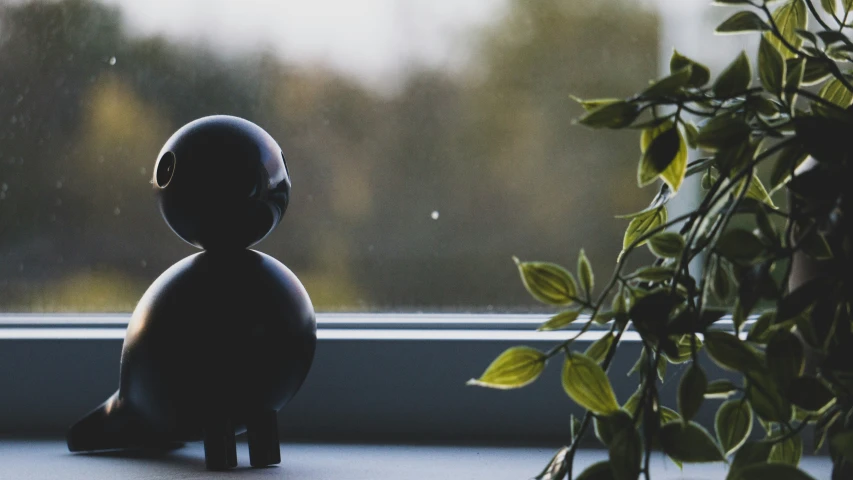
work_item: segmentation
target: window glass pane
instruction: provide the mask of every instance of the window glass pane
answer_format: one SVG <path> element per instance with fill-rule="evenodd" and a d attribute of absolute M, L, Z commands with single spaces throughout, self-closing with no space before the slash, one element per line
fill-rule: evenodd
<path fill-rule="evenodd" d="M 582 111 L 568 96 L 596 97 L 633 94 L 660 71 L 662 21 L 658 2 L 627 0 L 375 0 L 371 1 L 155 0 L 0 2 L 0 309 L 7 311 L 129 311 L 152 280 L 171 264 L 195 250 L 174 236 L 159 216 L 150 183 L 156 153 L 174 130 L 196 117 L 220 113 L 246 117 L 269 131 L 283 147 L 293 181 L 292 203 L 280 227 L 256 247 L 288 264 L 303 280 L 319 311 L 527 311 L 537 307 L 522 288 L 510 256 L 574 265 L 582 246 L 601 276 L 610 275 L 626 223 L 613 215 L 642 209 L 655 192 L 636 188 L 637 132 L 594 132 L 571 124 Z M 705 11 L 705 0 L 688 3 L 696 14 Z"/>

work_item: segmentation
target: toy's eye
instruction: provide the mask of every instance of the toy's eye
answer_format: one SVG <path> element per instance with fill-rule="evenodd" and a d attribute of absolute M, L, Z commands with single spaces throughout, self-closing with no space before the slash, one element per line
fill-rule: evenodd
<path fill-rule="evenodd" d="M 174 153 L 168 150 L 160 159 L 157 166 L 156 177 L 156 183 L 161 188 L 165 188 L 169 183 L 174 175 L 176 160 Z"/>

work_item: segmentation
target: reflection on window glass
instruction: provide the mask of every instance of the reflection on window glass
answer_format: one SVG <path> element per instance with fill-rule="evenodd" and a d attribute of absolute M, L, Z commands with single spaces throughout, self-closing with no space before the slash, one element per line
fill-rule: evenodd
<path fill-rule="evenodd" d="M 614 265 L 625 222 L 612 216 L 641 209 L 654 192 L 635 188 L 637 141 L 635 133 L 595 133 L 571 124 L 582 110 L 568 98 L 632 94 L 658 73 L 659 21 L 654 3 L 634 0 L 509 0 L 265 1 L 40 0 L 0 4 L 0 311 L 129 311 L 154 277 L 194 249 L 179 240 L 159 217 L 150 183 L 156 152 L 175 129 L 196 117 L 220 113 L 246 117 L 268 130 L 282 145 L 293 180 L 292 202 L 281 226 L 256 248 L 279 258 L 302 278 L 319 311 L 527 311 L 536 307 L 521 285 L 510 256 L 572 264 L 581 246 L 603 275 Z"/>

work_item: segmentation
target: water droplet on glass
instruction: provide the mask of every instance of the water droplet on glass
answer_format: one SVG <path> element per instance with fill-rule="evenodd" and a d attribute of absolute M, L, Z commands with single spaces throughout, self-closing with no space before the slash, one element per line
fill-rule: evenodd
<path fill-rule="evenodd" d="M 98 162 L 100 163 L 104 163 L 105 159 L 104 158 L 101 154 L 98 158 Z"/>
<path fill-rule="evenodd" d="M 143 259 L 140 263 L 143 268 L 147 267 L 147 261 Z"/>
<path fill-rule="evenodd" d="M 431 213 L 431 217 L 433 220 L 437 220 L 439 217 L 439 213 L 438 211 L 434 211 Z"/>
<path fill-rule="evenodd" d="M 8 184 L 4 182 L 0 188 L 3 191 L 7 191 L 8 189 Z"/>
<path fill-rule="evenodd" d="M 6 197 L 6 192 L 4 191 L 0 191 L 0 200 L 4 200 Z"/>
<path fill-rule="evenodd" d="M 147 173 L 147 169 L 145 167 L 141 167 L 140 169 L 140 173 L 141 175 L 145 175 Z"/>
<path fill-rule="evenodd" d="M 19 263 L 18 270 L 20 272 L 22 272 L 24 269 L 24 265 L 23 263 Z"/>
<path fill-rule="evenodd" d="M 63 202 L 61 198 L 57 198 L 55 204 L 56 206 L 60 206 L 64 203 Z"/>
<path fill-rule="evenodd" d="M 111 66 L 116 64 L 117 60 L 115 56 L 111 56 L 108 61 Z"/>
<path fill-rule="evenodd" d="M 12 115 L 10 119 L 10 123 L 13 124 L 17 123 L 17 117 L 14 115 Z"/>
<path fill-rule="evenodd" d="M 51 214 L 50 216 L 50 220 L 51 222 L 55 222 L 57 218 L 55 214 Z"/>
<path fill-rule="evenodd" d="M 61 180 L 57 180 L 55 185 L 57 189 L 61 189 L 63 185 L 63 182 Z"/>
<path fill-rule="evenodd" d="M 120 208 L 119 207 L 115 207 L 113 211 L 114 215 L 118 216 L 121 212 Z"/>

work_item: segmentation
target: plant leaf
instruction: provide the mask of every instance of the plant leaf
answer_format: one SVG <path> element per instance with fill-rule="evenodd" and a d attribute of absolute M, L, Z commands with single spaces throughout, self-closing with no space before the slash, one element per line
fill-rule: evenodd
<path fill-rule="evenodd" d="M 655 235 L 649 239 L 648 245 L 651 251 L 656 255 L 663 258 L 675 258 L 680 256 L 685 247 L 685 240 L 681 235 L 675 232 L 662 232 Z"/>
<path fill-rule="evenodd" d="M 643 187 L 651 183 L 660 176 L 669 185 L 673 192 L 677 191 L 681 184 L 686 173 L 687 157 L 687 146 L 680 132 L 670 120 L 656 127 L 644 130 L 641 136 L 641 148 L 642 154 L 638 169 L 638 185 Z"/>
<path fill-rule="evenodd" d="M 804 69 L 802 84 L 806 86 L 814 85 L 823 81 L 832 74 L 831 70 L 828 65 L 824 61 L 809 59 L 805 59 L 805 71 Z"/>
<path fill-rule="evenodd" d="M 796 48 L 802 47 L 803 41 L 802 37 L 796 34 L 796 30 L 806 30 L 808 25 L 808 19 L 807 8 L 804 0 L 790 0 L 772 12 L 772 17 L 782 36 L 789 43 Z M 796 54 L 792 52 L 777 38 L 770 32 L 766 32 L 763 36 L 786 58 L 794 58 Z"/>
<path fill-rule="evenodd" d="M 765 352 L 766 360 L 769 370 L 775 381 L 784 392 L 790 384 L 791 381 L 801 375 L 804 367 L 804 349 L 800 340 L 793 334 L 786 330 L 778 330 L 770 336 Z"/>
<path fill-rule="evenodd" d="M 623 251 L 628 249 L 636 241 L 650 231 L 665 224 L 667 220 L 667 212 L 665 207 L 658 207 L 657 209 L 651 210 L 633 218 L 629 224 L 623 239 Z M 637 243 L 636 247 L 643 245 L 647 240 Z"/>
<path fill-rule="evenodd" d="M 727 259 L 735 263 L 742 264 L 750 264 L 765 252 L 766 248 L 762 242 L 754 235 L 750 232 L 742 229 L 732 229 L 725 232 L 718 240 L 715 247 L 717 252 Z"/>
<path fill-rule="evenodd" d="M 633 424 L 629 424 L 629 426 L 618 431 L 615 434 L 609 448 L 609 459 L 611 468 L 613 472 L 613 476 L 615 480 L 636 480 L 640 474 L 643 450 L 642 449 L 642 443 L 639 432 L 634 428 Z"/>
<path fill-rule="evenodd" d="M 712 274 L 713 274 L 711 286 L 712 290 L 720 300 L 726 301 L 731 294 L 731 281 L 729 274 L 722 261 L 719 257 L 715 257 L 715 261 L 712 262 L 711 267 L 713 270 Z"/>
<path fill-rule="evenodd" d="M 663 97 L 677 94 L 684 87 L 688 85 L 692 76 L 692 66 L 688 66 L 669 75 L 653 83 L 641 93 L 642 97 L 648 98 Z"/>
<path fill-rule="evenodd" d="M 791 403 L 804 410 L 814 412 L 819 412 L 825 409 L 836 398 L 833 392 L 821 381 L 815 377 L 807 376 L 793 379 L 787 389 L 787 397 Z"/>
<path fill-rule="evenodd" d="M 840 81 L 837 78 L 833 78 L 822 87 L 818 94 L 820 97 L 830 102 L 843 108 L 849 107 L 853 101 L 853 93 Z"/>
<path fill-rule="evenodd" d="M 680 421 L 674 421 L 665 424 L 660 428 L 659 437 L 662 449 L 672 459 L 687 463 L 702 463 L 723 461 L 724 457 L 718 446 L 705 429 L 695 422 L 690 422 L 685 425 Z"/>
<path fill-rule="evenodd" d="M 609 461 L 600 461 L 586 468 L 580 475 L 576 477 L 576 480 L 614 480 L 615 478 Z"/>
<path fill-rule="evenodd" d="M 633 420 L 625 410 L 621 410 L 611 415 L 605 416 L 596 416 L 594 419 L 594 425 L 595 435 L 605 447 L 610 447 L 615 435 L 623 429 L 634 428 Z"/>
<path fill-rule="evenodd" d="M 684 421 L 686 422 L 692 419 L 696 414 L 701 406 L 708 383 L 707 378 L 703 370 L 696 363 L 692 363 L 682 377 L 679 385 L 677 401 L 679 411 Z"/>
<path fill-rule="evenodd" d="M 730 380 L 722 379 L 716 380 L 709 383 L 705 391 L 705 399 L 726 399 L 737 392 L 737 388 Z"/>
<path fill-rule="evenodd" d="M 732 462 L 730 470 L 732 475 L 738 470 L 742 469 L 747 466 L 755 464 L 763 464 L 767 462 L 772 449 L 772 444 L 768 442 L 761 442 L 754 441 L 744 443 L 737 451 Z"/>
<path fill-rule="evenodd" d="M 786 71 L 785 82 L 786 98 L 789 104 L 795 104 L 798 95 L 793 90 L 799 89 L 803 83 L 806 66 L 806 58 L 796 58 L 794 59 L 789 59 L 786 63 Z"/>
<path fill-rule="evenodd" d="M 770 329 L 775 320 L 775 312 L 763 312 L 753 324 L 748 331 L 747 340 L 751 342 L 760 343 L 766 343 L 769 341 Z"/>
<path fill-rule="evenodd" d="M 759 31 L 767 31 L 772 28 L 759 16 L 753 12 L 749 11 L 741 11 L 732 15 L 722 23 L 715 29 L 715 33 L 722 34 L 732 34 Z"/>
<path fill-rule="evenodd" d="M 724 114 L 714 117 L 700 127 L 699 133 L 697 139 L 697 143 L 701 148 L 713 151 L 725 148 L 732 148 L 748 140 L 751 130 L 749 126 L 742 118 L 729 114 Z"/>
<path fill-rule="evenodd" d="M 569 353 L 566 357 L 562 372 L 562 384 L 565 391 L 577 404 L 586 409 L 600 415 L 608 415 L 619 411 L 619 406 L 611 385 L 603 369 L 592 359 L 580 353 Z"/>
<path fill-rule="evenodd" d="M 552 263 L 538 262 L 521 262 L 518 258 L 512 257 L 518 268 L 525 287 L 532 296 L 541 302 L 551 305 L 569 305 L 577 299 L 577 287 L 574 279 L 571 274 L 558 265 Z"/>
<path fill-rule="evenodd" d="M 762 370 L 763 366 L 761 360 L 753 349 L 733 335 L 725 332 L 713 330 L 705 333 L 704 339 L 706 350 L 715 362 L 722 367 L 731 371 L 750 372 Z"/>
<path fill-rule="evenodd" d="M 790 402 L 782 396 L 776 384 L 770 376 L 761 373 L 751 372 L 750 380 L 746 388 L 746 396 L 749 400 L 755 413 L 763 420 L 771 422 L 788 422 L 793 414 Z"/>
<path fill-rule="evenodd" d="M 487 368 L 479 379 L 471 379 L 466 384 L 498 389 L 511 389 L 523 387 L 535 381 L 544 369 L 546 360 L 545 354 L 537 350 L 527 347 L 520 346 L 510 348 L 497 357 Z"/>
<path fill-rule="evenodd" d="M 712 88 L 716 95 L 724 97 L 730 97 L 744 92 L 748 89 L 752 79 L 752 71 L 749 60 L 745 52 L 741 52 L 731 64 L 719 75 Z"/>
<path fill-rule="evenodd" d="M 787 464 L 795 467 L 798 465 L 802 455 L 803 449 L 803 444 L 802 439 L 799 435 L 795 435 L 783 441 L 775 444 L 771 450 L 769 458 L 769 462 Z"/>
<path fill-rule="evenodd" d="M 639 108 L 636 104 L 623 101 L 619 101 L 612 103 L 608 103 L 588 112 L 577 121 L 581 124 L 593 128 L 604 128 L 617 129 L 627 127 L 638 117 L 640 112 Z"/>
<path fill-rule="evenodd" d="M 771 188 L 774 191 L 787 182 L 791 175 L 791 172 L 797 168 L 809 155 L 802 146 L 797 144 L 792 144 L 783 148 L 778 155 L 776 162 L 770 176 Z"/>
<path fill-rule="evenodd" d="M 691 69 L 691 74 L 687 85 L 697 88 L 703 86 L 709 82 L 710 78 L 710 70 L 705 66 L 681 54 L 676 50 L 674 50 L 670 60 L 670 72 L 673 73 L 683 70 L 689 66 Z"/>
<path fill-rule="evenodd" d="M 760 41 L 758 57 L 758 65 L 759 77 L 763 87 L 768 91 L 778 95 L 782 93 L 786 76 L 786 64 L 784 59 L 780 52 L 768 41 L 766 37 L 762 37 Z"/>
<path fill-rule="evenodd" d="M 774 204 L 770 195 L 757 175 L 753 175 L 750 180 L 748 189 L 746 193 L 746 198 L 751 198 L 760 202 L 764 203 L 773 208 L 777 208 Z M 748 179 L 744 178 L 741 182 L 741 184 L 745 183 Z M 738 188 L 738 194 L 742 189 L 742 187 Z"/>
<path fill-rule="evenodd" d="M 583 109 L 587 112 L 593 111 L 606 105 L 617 103 L 623 100 L 616 98 L 588 99 L 585 100 L 572 95 L 570 97 L 581 105 Z"/>
<path fill-rule="evenodd" d="M 715 428 L 719 442 L 727 457 L 743 445 L 749 436 L 752 429 L 753 421 L 752 409 L 747 401 L 743 399 L 729 400 L 723 403 L 719 408 L 715 417 Z"/>
<path fill-rule="evenodd" d="M 573 310 L 568 310 L 559 313 L 550 318 L 550 319 L 541 325 L 537 330 L 540 331 L 549 331 L 561 329 L 575 321 L 581 312 Z"/>
<path fill-rule="evenodd" d="M 837 4 L 837 0 L 821 0 L 821 5 L 824 11 L 833 16 L 836 12 Z"/>
<path fill-rule="evenodd" d="M 847 430 L 848 431 L 843 431 L 832 436 L 830 440 L 830 451 L 840 455 L 849 460 L 853 460 L 853 431 Z"/>
<path fill-rule="evenodd" d="M 594 274 L 590 263 L 583 249 L 581 249 L 578 260 L 578 277 L 585 292 L 590 293 L 592 292 L 594 285 Z"/>
<path fill-rule="evenodd" d="M 672 278 L 676 271 L 671 267 L 662 267 L 650 266 L 648 267 L 643 267 L 631 274 L 631 277 L 646 281 L 655 282 L 663 282 Z"/>
<path fill-rule="evenodd" d="M 601 363 L 605 358 L 615 338 L 610 332 L 606 332 L 602 337 L 591 344 L 586 350 L 584 354 L 597 363 Z"/>

